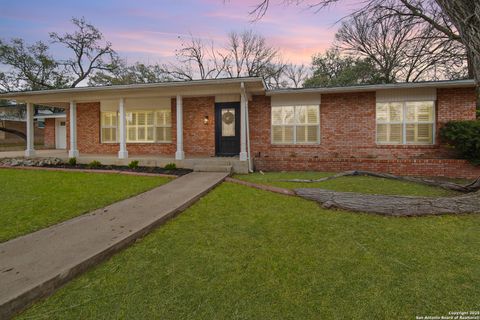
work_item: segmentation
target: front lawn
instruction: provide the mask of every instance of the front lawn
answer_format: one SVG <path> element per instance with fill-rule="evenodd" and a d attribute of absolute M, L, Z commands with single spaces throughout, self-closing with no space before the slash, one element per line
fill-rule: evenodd
<path fill-rule="evenodd" d="M 11 169 L 0 169 L 0 242 L 8 240 L 46 227 L 118 201 L 140 193 L 165 183 L 170 180 L 162 177 L 149 177 L 109 174 L 70 172 L 25 170 Z"/>
<path fill-rule="evenodd" d="M 300 179 L 308 179 L 312 180 L 334 175 L 334 173 L 314 172 L 268 172 L 263 174 L 256 172 L 248 175 L 235 175 L 235 178 L 259 184 L 269 185 L 291 189 L 298 188 L 319 188 L 347 192 L 356 192 L 370 194 L 417 196 L 437 197 L 459 195 L 456 192 L 434 187 L 408 182 L 389 179 L 364 176 L 350 176 L 342 177 L 322 182 L 307 183 L 289 182 L 279 180 Z"/>
<path fill-rule="evenodd" d="M 424 315 L 445 315 L 450 311 L 479 310 L 480 295 L 480 215 L 399 218 L 326 210 L 311 201 L 272 193 L 230 183 L 223 183 L 193 206 L 134 245 L 66 285 L 49 298 L 35 305 L 21 315 L 22 319 L 342 319 L 411 319 Z"/>

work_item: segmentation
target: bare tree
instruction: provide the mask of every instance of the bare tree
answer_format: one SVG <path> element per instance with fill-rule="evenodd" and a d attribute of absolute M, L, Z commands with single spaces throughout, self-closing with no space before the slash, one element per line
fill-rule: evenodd
<path fill-rule="evenodd" d="M 191 36 L 191 38 L 186 41 L 182 41 L 181 48 L 177 50 L 176 55 L 178 63 L 176 64 L 164 65 L 163 68 L 165 72 L 175 79 L 182 80 L 192 80 L 196 78 L 205 79 L 213 79 L 218 78 L 226 74 L 227 64 L 229 59 L 228 55 L 215 48 L 213 41 L 207 42 L 201 39 Z"/>
<path fill-rule="evenodd" d="M 298 88 L 303 86 L 304 81 L 308 78 L 309 74 L 309 71 L 307 67 L 303 64 L 299 65 L 291 64 L 287 64 L 289 65 L 286 65 L 284 70 L 284 74 L 286 78 L 292 84 L 294 88 Z"/>
<path fill-rule="evenodd" d="M 112 44 L 104 39 L 103 34 L 95 27 L 91 24 L 87 23 L 84 18 L 73 18 L 72 22 L 78 29 L 73 33 L 67 33 L 60 35 L 54 32 L 50 33 L 50 37 L 54 43 L 62 44 L 71 50 L 75 56 L 62 62 L 69 72 L 73 73 L 75 78 L 69 87 L 75 87 L 80 83 L 88 78 L 93 73 L 100 70 L 105 71 L 111 71 L 115 69 L 118 58 L 116 53 L 112 48 Z"/>
<path fill-rule="evenodd" d="M 417 18 L 419 22 L 427 24 L 451 40 L 457 41 L 461 43 L 465 46 L 467 52 L 469 76 L 476 79 L 477 85 L 480 81 L 480 1 L 464 0 L 453 1 L 449 0 L 367 0 L 362 3 L 362 8 L 356 12 L 367 12 L 375 8 L 382 8 L 388 10 L 393 14 L 404 17 L 408 16 Z M 298 5 L 304 5 L 313 10 L 319 11 L 342 0 L 283 0 L 282 3 Z M 254 9 L 250 12 L 256 19 L 260 19 L 267 11 L 272 0 L 261 0 Z"/>
<path fill-rule="evenodd" d="M 222 47 L 218 46 L 212 41 L 206 41 L 202 39 L 193 37 L 181 43 L 181 48 L 176 51 L 177 62 L 162 66 L 164 71 L 173 78 L 178 80 L 209 79 L 224 77 L 260 76 L 265 78 L 266 82 L 274 86 L 279 86 L 284 85 L 285 80 L 282 78 L 285 65 L 280 59 L 278 49 L 268 44 L 265 38 L 250 31 L 245 31 L 240 33 L 232 32 L 228 34 L 228 40 L 226 46 Z"/>
<path fill-rule="evenodd" d="M 444 78 L 446 70 L 458 69 L 460 74 L 465 67 L 463 63 L 466 58 L 464 48 L 456 41 L 446 38 L 428 24 L 418 24 L 415 18 L 388 14 L 383 8 L 377 8 L 368 13 L 356 14 L 343 21 L 339 30 L 335 36 L 342 49 L 354 55 L 360 55 L 366 57 L 375 62 L 377 68 L 383 75 L 381 81 L 387 83 L 402 81 L 409 82 L 423 80 Z"/>
<path fill-rule="evenodd" d="M 269 88 L 285 88 L 289 86 L 288 79 L 284 76 L 285 68 L 286 64 L 280 62 L 275 64 L 273 63 L 265 67 L 264 75 L 259 75 L 263 77 L 266 84 Z"/>
<path fill-rule="evenodd" d="M 249 30 L 240 33 L 234 32 L 229 33 L 228 38 L 227 50 L 229 54 L 231 61 L 227 69 L 228 72 L 231 77 L 252 76 L 262 76 L 268 81 L 269 78 L 277 76 L 283 69 L 285 64 L 281 62 L 278 49 L 268 44 L 266 38 L 260 35 L 256 34 L 253 31 Z"/>
<path fill-rule="evenodd" d="M 428 24 L 448 39 L 460 42 L 465 48 L 467 56 L 468 70 L 468 76 L 475 79 L 477 86 L 477 92 L 480 97 L 480 1 L 474 0 L 366 0 L 361 3 L 362 7 L 357 12 L 367 12 L 373 8 L 384 8 L 394 15 L 415 17 L 419 23 Z M 304 5 L 313 10 L 318 11 L 343 0 L 281 0 L 282 3 L 298 5 Z M 256 19 L 260 19 L 267 12 L 272 0 L 259 0 L 258 5 L 249 13 Z M 480 109 L 480 98 L 478 103 Z"/>
<path fill-rule="evenodd" d="M 442 10 L 450 19 L 453 24 L 454 24 L 462 43 L 466 46 L 470 64 L 470 71 L 478 82 L 476 83 L 480 83 L 480 2 L 471 0 L 457 0 L 453 1 L 437 0 L 436 1 Z"/>

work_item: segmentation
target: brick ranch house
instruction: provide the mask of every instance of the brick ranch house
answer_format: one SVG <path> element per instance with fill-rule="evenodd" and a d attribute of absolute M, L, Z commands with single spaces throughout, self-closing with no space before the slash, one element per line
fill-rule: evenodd
<path fill-rule="evenodd" d="M 471 178 L 480 176 L 480 169 L 461 159 L 456 159 L 455 153 L 439 139 L 439 129 L 447 122 L 453 120 L 473 120 L 476 116 L 475 84 L 473 80 L 367 85 L 344 87 L 269 90 L 261 77 L 240 78 L 97 87 L 90 87 L 11 93 L 0 95 L 0 99 L 8 99 L 27 104 L 27 129 L 33 125 L 33 104 L 56 106 L 66 110 L 65 157 L 75 157 L 82 161 L 95 159 L 125 164 L 132 160 L 140 160 L 141 164 L 154 165 L 176 162 L 178 166 L 208 169 L 209 163 L 213 165 L 223 161 L 232 166 L 234 171 L 246 173 L 250 170 L 305 170 L 336 171 L 360 169 L 406 175 L 441 176 Z M 53 118 L 45 122 L 45 142 L 54 147 L 59 128 Z M 35 157 L 33 130 L 29 130 L 26 157 Z"/>

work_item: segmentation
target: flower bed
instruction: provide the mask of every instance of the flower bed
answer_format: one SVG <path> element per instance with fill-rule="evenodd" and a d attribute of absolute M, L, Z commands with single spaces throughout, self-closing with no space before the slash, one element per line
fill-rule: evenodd
<path fill-rule="evenodd" d="M 135 168 L 129 168 L 128 166 L 110 165 L 103 165 L 99 163 L 94 166 L 87 164 L 69 164 L 58 158 L 36 158 L 32 159 L 28 158 L 5 158 L 0 160 L 0 166 L 9 167 L 31 167 L 54 168 L 78 170 L 116 171 L 129 172 L 170 175 L 181 176 L 191 172 L 191 169 L 177 168 L 170 168 L 168 169 L 160 167 L 153 167 L 139 166 Z"/>

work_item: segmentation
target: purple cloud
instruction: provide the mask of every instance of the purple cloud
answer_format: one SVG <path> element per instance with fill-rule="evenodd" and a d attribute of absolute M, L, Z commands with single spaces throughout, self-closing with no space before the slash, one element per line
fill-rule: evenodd
<path fill-rule="evenodd" d="M 220 44 L 224 43 L 228 32 L 250 29 L 265 36 L 272 44 L 279 47 L 285 59 L 297 63 L 309 63 L 312 55 L 329 47 L 338 26 L 334 23 L 352 10 L 352 2 L 344 2 L 343 6 L 339 6 L 317 13 L 296 6 L 273 5 L 263 19 L 254 23 L 248 13 L 259 0 L 185 0 L 169 1 L 139 0 L 135 1 L 117 0 L 71 2 L 67 1 L 51 0 L 41 1 L 27 0 L 8 3 L 0 13 L 0 29 L 2 38 L 21 37 L 30 42 L 38 40 L 48 40 L 48 31 L 60 32 L 72 28 L 69 22 L 70 18 L 83 16 L 101 30 L 121 55 L 127 57 L 129 61 L 156 62 L 166 62 L 174 57 L 174 50 L 179 46 L 180 40 L 190 34 L 205 39 L 210 39 Z"/>

